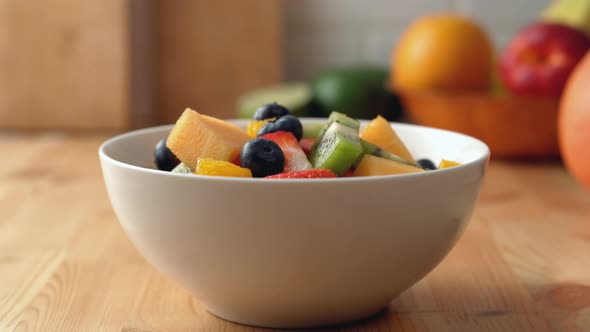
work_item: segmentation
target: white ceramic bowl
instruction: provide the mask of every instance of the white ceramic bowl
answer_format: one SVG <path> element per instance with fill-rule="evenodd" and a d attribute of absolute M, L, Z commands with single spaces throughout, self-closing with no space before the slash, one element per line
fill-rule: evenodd
<path fill-rule="evenodd" d="M 453 132 L 405 124 L 393 124 L 399 135 L 417 158 L 428 157 L 437 163 L 442 158 L 460 161 L 463 165 L 447 169 L 415 174 L 372 177 L 302 180 L 227 178 L 174 174 L 153 169 L 153 147 L 158 140 L 166 136 L 171 127 L 165 126 L 139 130 L 110 139 L 101 146 L 99 153 L 106 186 L 115 211 L 127 235 L 149 262 L 184 286 L 215 315 L 231 321 L 257 326 L 294 328 L 336 324 L 367 317 L 383 309 L 398 295 L 429 273 L 448 253 L 460 236 L 474 209 L 489 157 L 488 147 L 479 140 Z M 307 122 L 324 120 L 303 119 Z"/>

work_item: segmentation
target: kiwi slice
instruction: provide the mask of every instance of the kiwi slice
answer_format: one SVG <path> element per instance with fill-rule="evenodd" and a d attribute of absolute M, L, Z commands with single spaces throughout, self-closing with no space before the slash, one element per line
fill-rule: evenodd
<path fill-rule="evenodd" d="M 183 163 L 180 163 L 170 172 L 174 173 L 189 174 L 193 173 L 191 169 Z"/>
<path fill-rule="evenodd" d="M 312 150 L 310 160 L 314 168 L 318 168 L 329 169 L 340 176 L 350 169 L 353 164 L 362 153 L 363 151 L 358 134 L 358 129 L 348 127 L 338 122 L 333 122 L 328 128 L 319 142 Z"/>
<path fill-rule="evenodd" d="M 360 128 L 360 121 L 350 117 L 342 113 L 336 112 L 334 111 L 329 115 L 328 120 L 330 122 L 337 122 L 351 128 L 358 129 Z"/>
<path fill-rule="evenodd" d="M 312 147 L 312 151 L 317 145 L 321 140 L 332 123 L 336 122 L 348 127 L 355 129 L 357 133 L 360 128 L 360 121 L 349 117 L 344 114 L 333 111 L 329 116 L 327 121 L 324 125 L 319 131 L 316 137 L 316 141 Z"/>
<path fill-rule="evenodd" d="M 378 146 L 368 142 L 360 138 L 360 143 L 363 149 L 363 151 L 356 161 L 354 162 L 353 167 L 356 168 L 364 156 L 367 154 L 382 158 L 391 160 L 415 167 L 422 168 L 422 167 L 410 161 L 404 159 L 386 150 L 385 150 Z"/>

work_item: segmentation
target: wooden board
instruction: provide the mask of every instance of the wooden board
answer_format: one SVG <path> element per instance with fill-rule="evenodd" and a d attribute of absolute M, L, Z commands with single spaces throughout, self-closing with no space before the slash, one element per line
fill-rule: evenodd
<path fill-rule="evenodd" d="M 204 113 L 224 118 L 235 117 L 235 104 L 239 95 L 251 89 L 275 83 L 282 79 L 282 39 L 281 0 L 219 0 L 215 1 L 201 0 L 156 0 L 154 9 L 155 45 L 156 49 L 155 60 L 156 90 L 155 103 L 160 122 L 173 123 L 187 106 Z"/>
<path fill-rule="evenodd" d="M 59 135 L 14 136 L 0 135 L 0 155 L 12 155 L 0 165 L 0 331 L 97 331 L 108 332 L 269 331 L 234 324 L 215 318 L 191 295 L 146 263 L 125 236 L 111 208 L 103 185 L 96 152 L 103 137 L 71 137 Z M 321 329 L 316 331 L 428 332 L 487 331 L 507 332 L 590 331 L 590 196 L 573 181 L 559 164 L 535 164 L 492 162 L 475 215 L 462 238 L 447 258 L 428 276 L 391 303 L 387 311 L 369 320 L 346 326 Z"/>
<path fill-rule="evenodd" d="M 279 82 L 282 77 L 282 43 L 281 0 L 206 1 L 158 0 L 113 0 L 97 1 L 59 0 L 48 2 L 36 1 L 0 0 L 0 117 L 0 128 L 41 129 L 119 129 L 152 125 L 156 122 L 173 122 L 188 105 L 204 113 L 222 117 L 234 117 L 237 97 L 248 90 Z"/>
<path fill-rule="evenodd" d="M 131 72 L 131 45 L 129 32 L 131 0 L 115 0 L 93 1 L 69 0 L 39 1 L 0 0 L 0 128 L 121 128 L 129 125 Z"/>

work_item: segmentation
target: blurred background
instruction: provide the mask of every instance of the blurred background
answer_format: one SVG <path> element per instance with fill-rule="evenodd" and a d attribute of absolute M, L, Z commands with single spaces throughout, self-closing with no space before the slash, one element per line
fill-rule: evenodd
<path fill-rule="evenodd" d="M 31 1 L 3 0 L 1 6 L 0 64 L 4 79 L 0 84 L 0 124 L 4 127 L 118 128 L 128 125 L 130 114 L 139 113 L 134 122 L 174 121 L 184 108 L 190 106 L 203 112 L 231 117 L 239 95 L 250 90 L 282 81 L 309 80 L 319 71 L 328 67 L 367 64 L 388 67 L 393 46 L 407 25 L 419 15 L 441 11 L 458 11 L 476 17 L 488 31 L 497 47 L 502 47 L 517 29 L 539 14 L 548 1 L 544 0 L 489 1 L 483 0 L 415 0 L 411 1 L 379 0 L 358 1 L 348 0 L 306 0 L 290 1 L 270 0 L 216 1 L 194 0 L 107 0 L 98 2 L 82 0 Z"/>
<path fill-rule="evenodd" d="M 528 153 L 533 156 L 556 155 L 556 108 L 559 97 L 540 95 L 533 98 L 505 98 L 512 94 L 498 66 L 508 45 L 522 27 L 551 16 L 567 16 L 574 12 L 588 12 L 583 0 L 418 0 L 406 1 L 384 0 L 243 0 L 239 1 L 171 0 L 55 0 L 50 3 L 39 1 L 1 0 L 0 9 L 0 127 L 11 129 L 123 130 L 163 123 L 173 123 L 186 106 L 221 118 L 248 117 L 258 105 L 270 101 L 280 101 L 302 116 L 324 116 L 334 109 L 363 119 L 381 114 L 392 120 L 410 121 L 467 132 L 486 140 L 503 140 L 500 128 L 490 134 L 482 123 L 498 126 L 505 118 L 490 118 L 481 112 L 491 109 L 502 116 L 514 109 L 539 109 L 533 120 L 526 115 L 510 115 L 515 121 L 534 121 L 550 139 L 532 144 L 548 146 Z M 456 90 L 440 84 L 438 74 L 446 75 L 446 82 L 463 79 L 448 74 L 452 68 L 463 70 L 462 76 L 472 77 L 473 69 L 458 56 L 456 61 L 447 57 L 461 50 L 473 59 L 485 59 L 493 64 L 485 69 L 485 87 L 477 83 L 455 84 Z M 424 20 L 417 37 L 402 38 L 419 19 L 444 12 L 448 23 Z M 509 146 L 507 155 L 527 154 L 532 148 L 512 147 L 514 142 L 498 142 Z M 553 4 L 570 2 L 553 11 L 561 14 L 546 14 Z M 480 44 L 474 34 L 481 33 L 490 45 Z M 415 53 L 430 47 L 425 55 Z M 403 75 L 419 78 L 408 81 Z"/>
<path fill-rule="evenodd" d="M 440 12 L 454 12 L 464 14 L 474 18 L 486 29 L 495 45 L 500 49 L 505 46 L 512 36 L 522 27 L 539 16 L 543 9 L 549 4 L 551 0 L 501 0 L 497 1 L 475 0 L 419 0 L 413 1 L 383 0 L 356 1 L 352 0 L 305 0 L 286 2 L 284 17 L 286 40 L 285 50 L 286 54 L 285 73 L 287 79 L 310 79 L 317 71 L 329 66 L 352 65 L 360 63 L 389 66 L 393 47 L 409 24 L 420 16 Z"/>

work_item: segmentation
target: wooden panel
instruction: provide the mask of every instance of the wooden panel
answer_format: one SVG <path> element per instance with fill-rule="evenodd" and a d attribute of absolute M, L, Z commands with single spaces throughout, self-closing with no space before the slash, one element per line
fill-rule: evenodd
<path fill-rule="evenodd" d="M 281 0 L 219 0 L 215 1 L 201 0 L 184 1 L 180 0 L 156 0 L 155 7 L 156 47 L 156 86 L 157 90 L 156 103 L 160 121 L 165 122 L 174 122 L 186 107 L 192 107 L 200 112 L 225 118 L 234 116 L 236 98 L 244 91 L 280 81 L 282 74 L 282 55 Z"/>
<path fill-rule="evenodd" d="M 116 219 L 105 191 L 95 151 L 105 137 L 72 137 L 61 135 L 9 136 L 0 134 L 0 155 L 11 155 L 0 166 L 0 331 L 101 331 L 108 332 L 269 331 L 227 322 L 208 314 L 202 304 L 174 282 L 146 263 L 126 237 Z M 577 185 L 558 163 L 529 164 L 492 161 L 474 217 L 456 247 L 432 273 L 393 301 L 386 311 L 368 320 L 340 327 L 320 329 L 315 331 L 433 332 L 478 331 L 502 332 L 590 331 L 590 195 Z"/>
<path fill-rule="evenodd" d="M 130 0 L 63 0 L 41 1 L 0 0 L 0 127 L 19 128 L 121 128 L 129 124 L 130 45 L 128 32 Z"/>

